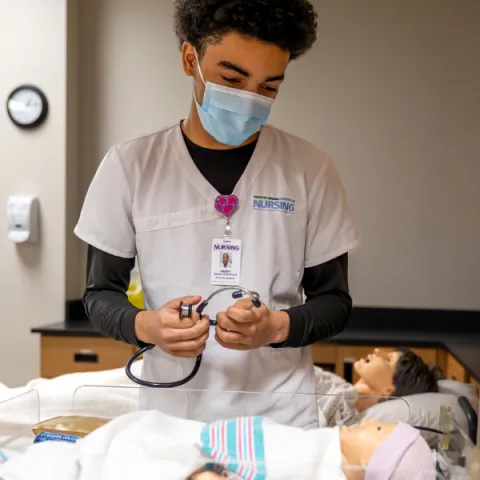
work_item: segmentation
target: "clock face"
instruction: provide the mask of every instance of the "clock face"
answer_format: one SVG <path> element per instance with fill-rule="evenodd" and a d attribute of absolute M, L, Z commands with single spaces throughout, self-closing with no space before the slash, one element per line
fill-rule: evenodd
<path fill-rule="evenodd" d="M 24 127 L 32 127 L 41 123 L 46 116 L 47 104 L 45 96 L 37 89 L 33 87 L 20 87 L 13 91 L 8 100 L 7 105 L 7 109 L 10 117 L 17 126 Z"/>

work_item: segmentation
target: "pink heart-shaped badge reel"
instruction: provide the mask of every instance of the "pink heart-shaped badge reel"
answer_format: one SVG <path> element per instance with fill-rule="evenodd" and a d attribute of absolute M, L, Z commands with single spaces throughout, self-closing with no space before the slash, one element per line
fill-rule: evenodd
<path fill-rule="evenodd" d="M 238 208 L 239 204 L 239 198 L 235 195 L 219 195 L 215 200 L 215 209 L 221 214 L 228 218 L 229 218 L 235 213 Z"/>

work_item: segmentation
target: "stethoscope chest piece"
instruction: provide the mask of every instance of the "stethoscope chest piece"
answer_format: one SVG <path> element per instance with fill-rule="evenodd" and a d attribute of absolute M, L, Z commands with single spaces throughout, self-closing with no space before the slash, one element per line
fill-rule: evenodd
<path fill-rule="evenodd" d="M 193 306 L 190 304 L 184 304 L 182 300 L 180 303 L 179 312 L 179 318 L 182 319 L 186 317 L 187 317 L 191 318 L 192 316 Z"/>

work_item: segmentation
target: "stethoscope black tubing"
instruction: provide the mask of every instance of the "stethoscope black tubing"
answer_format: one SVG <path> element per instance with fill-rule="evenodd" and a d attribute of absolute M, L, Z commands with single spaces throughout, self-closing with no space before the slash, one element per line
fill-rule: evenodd
<path fill-rule="evenodd" d="M 202 354 L 197 356 L 193 370 L 188 376 L 183 379 L 177 381 L 161 383 L 162 382 L 153 382 L 141 379 L 134 375 L 131 370 L 133 363 L 145 353 L 153 349 L 156 345 L 148 345 L 135 352 L 135 354 L 131 356 L 126 365 L 125 370 L 127 376 L 130 380 L 139 385 L 144 387 L 166 389 L 180 387 L 191 381 L 197 374 L 201 365 L 202 359 Z M 208 302 L 202 302 L 195 311 L 201 316 Z"/>
<path fill-rule="evenodd" d="M 181 380 L 173 382 L 159 383 L 161 382 L 152 382 L 145 380 L 139 378 L 134 375 L 131 370 L 133 363 L 141 356 L 148 351 L 154 348 L 154 345 L 149 345 L 137 351 L 128 361 L 125 368 L 126 374 L 128 378 L 137 384 L 145 387 L 166 389 L 171 388 L 179 387 L 186 384 L 194 378 L 198 372 L 201 364 L 202 358 L 202 354 L 196 357 L 196 361 L 194 367 L 192 371 L 188 376 Z"/>

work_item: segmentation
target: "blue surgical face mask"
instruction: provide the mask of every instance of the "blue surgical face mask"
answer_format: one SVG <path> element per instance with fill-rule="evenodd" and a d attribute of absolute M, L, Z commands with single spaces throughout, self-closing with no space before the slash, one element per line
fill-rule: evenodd
<path fill-rule="evenodd" d="M 208 133 L 220 143 L 234 147 L 241 145 L 249 138 L 260 131 L 261 127 L 267 122 L 274 99 L 257 94 L 211 83 L 205 82 L 196 51 L 195 51 L 200 76 L 205 85 L 205 91 L 202 105 L 200 105 L 194 93 L 198 113 L 203 126 Z"/>

